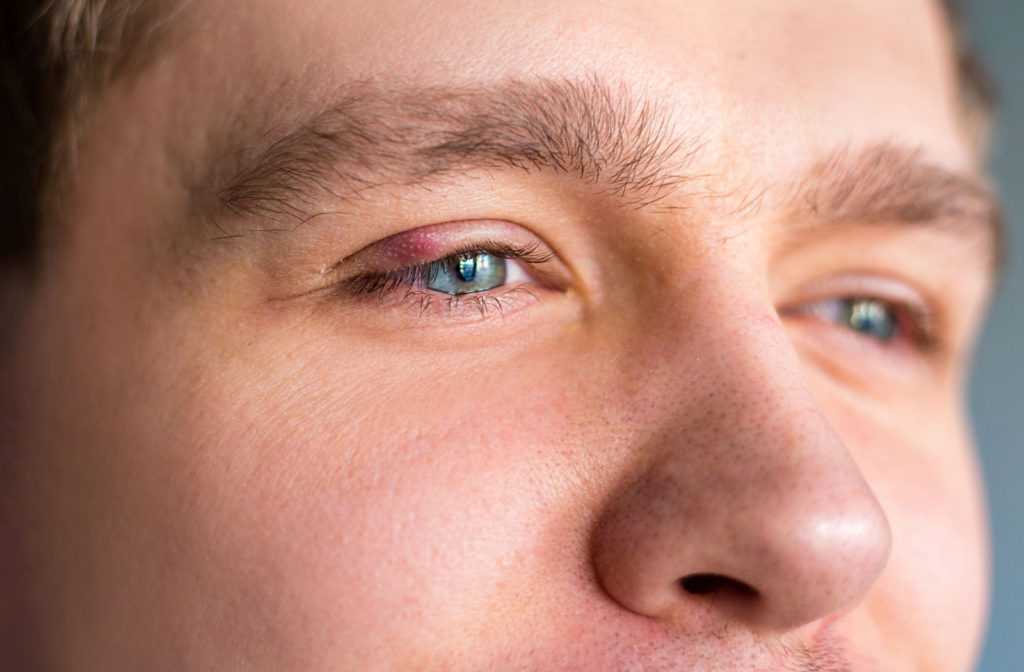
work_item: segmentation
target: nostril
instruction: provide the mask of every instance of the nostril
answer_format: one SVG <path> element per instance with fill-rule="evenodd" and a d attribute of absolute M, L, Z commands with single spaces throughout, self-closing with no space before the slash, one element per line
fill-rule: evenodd
<path fill-rule="evenodd" d="M 708 573 L 687 575 L 679 581 L 686 592 L 696 595 L 702 595 L 714 593 L 731 592 L 739 595 L 752 597 L 757 595 L 755 590 L 747 584 L 723 575 Z"/>

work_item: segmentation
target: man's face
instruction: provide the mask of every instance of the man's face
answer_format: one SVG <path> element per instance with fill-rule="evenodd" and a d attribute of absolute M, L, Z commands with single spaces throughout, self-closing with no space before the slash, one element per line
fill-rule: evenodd
<path fill-rule="evenodd" d="M 15 453 L 27 637 L 55 668 L 206 670 L 966 670 L 979 643 L 986 593 L 985 525 L 961 395 L 972 339 L 989 290 L 992 235 L 958 119 L 949 43 L 938 5 L 922 0 L 823 3 L 806 0 L 407 2 L 212 0 L 187 7 L 162 55 L 135 78 L 119 79 L 96 105 L 66 191 L 67 218 L 14 341 Z"/>

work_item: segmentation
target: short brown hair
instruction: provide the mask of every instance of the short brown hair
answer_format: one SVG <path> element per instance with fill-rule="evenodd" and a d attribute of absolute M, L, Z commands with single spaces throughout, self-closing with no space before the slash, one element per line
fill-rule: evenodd
<path fill-rule="evenodd" d="M 180 0 L 3 0 L 0 17 L 0 145 L 4 151 L 0 164 L 0 199 L 6 212 L 0 223 L 0 269 L 33 262 L 39 251 L 42 225 L 54 216 L 56 187 L 75 147 L 73 131 L 90 97 L 104 88 L 109 81 L 143 65 L 162 37 L 172 9 L 181 4 Z"/>
<path fill-rule="evenodd" d="M 0 134 L 4 154 L 0 162 L 0 199 L 6 211 L 0 226 L 0 269 L 31 265 L 40 252 L 42 232 L 59 210 L 59 185 L 76 145 L 74 132 L 90 100 L 114 78 L 139 70 L 166 32 L 172 14 L 187 0 L 3 0 L 0 16 Z M 954 0 L 943 0 L 952 17 L 965 130 L 979 151 L 983 151 L 997 98 L 992 81 L 971 47 L 960 8 Z"/>

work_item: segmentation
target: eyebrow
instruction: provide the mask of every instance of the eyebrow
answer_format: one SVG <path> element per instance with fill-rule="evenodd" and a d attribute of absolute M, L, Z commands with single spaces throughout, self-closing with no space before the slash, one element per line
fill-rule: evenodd
<path fill-rule="evenodd" d="M 926 160 L 923 150 L 888 142 L 879 142 L 855 151 L 845 147 L 836 150 L 816 162 L 788 188 L 790 195 L 789 219 L 794 222 L 808 222 L 812 225 L 875 224 L 920 226 L 951 229 L 966 242 L 978 242 L 984 251 L 986 263 L 997 269 L 1005 262 L 1005 229 L 1000 199 L 988 179 L 971 171 L 956 171 Z"/>
<path fill-rule="evenodd" d="M 594 75 L 580 80 L 512 80 L 500 85 L 459 89 L 407 86 L 365 81 L 351 83 L 340 89 L 332 104 L 262 148 L 249 148 L 226 155 L 228 167 L 215 173 L 229 178 L 214 188 L 214 208 L 241 217 L 257 217 L 270 223 L 259 230 L 278 231 L 297 226 L 317 214 L 325 197 L 343 204 L 377 187 L 422 185 L 446 176 L 482 170 L 547 171 L 572 176 L 626 206 L 640 209 L 653 207 L 671 195 L 685 202 L 717 199 L 726 210 L 752 212 L 769 198 L 787 203 L 785 215 L 795 226 L 851 223 L 956 227 L 965 239 L 983 240 L 989 265 L 1001 265 L 1004 234 L 999 200 L 986 180 L 972 172 L 951 170 L 927 160 L 922 150 L 882 141 L 859 149 L 843 147 L 824 156 L 788 183 L 747 188 L 742 199 L 737 189 L 708 188 L 706 183 L 724 179 L 721 175 L 694 172 L 704 144 L 702 137 L 680 134 L 664 107 L 635 94 L 624 84 L 614 85 Z M 223 238 L 236 237 L 223 228 Z"/>
<path fill-rule="evenodd" d="M 686 142 L 676 133 L 665 111 L 631 93 L 624 85 L 614 86 L 596 76 L 582 80 L 514 80 L 499 86 L 458 89 L 385 86 L 369 82 L 351 83 L 339 91 L 336 102 L 259 152 L 243 152 L 228 182 L 216 191 L 219 204 L 234 214 L 259 216 L 272 220 L 304 218 L 319 195 L 348 200 L 376 187 L 419 185 L 451 174 L 500 169 L 553 172 L 570 175 L 631 206 L 641 208 L 657 203 L 683 182 L 699 148 L 698 142 Z"/>

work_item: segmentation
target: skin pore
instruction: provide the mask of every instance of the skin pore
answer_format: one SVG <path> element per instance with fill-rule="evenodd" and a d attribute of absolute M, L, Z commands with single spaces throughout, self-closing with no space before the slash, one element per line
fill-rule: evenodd
<path fill-rule="evenodd" d="M 190 4 L 163 52 L 138 75 L 115 82 L 95 104 L 65 194 L 66 227 L 49 251 L 10 349 L 13 510 L 18 531 L 16 600 L 25 614 L 8 657 L 31 669 L 574 670 L 964 671 L 971 667 L 982 633 L 987 589 L 986 529 L 962 394 L 973 338 L 988 298 L 994 261 L 993 205 L 959 122 L 949 39 L 939 6 L 929 1 L 702 0 L 693 2 L 305 2 L 212 0 Z"/>

